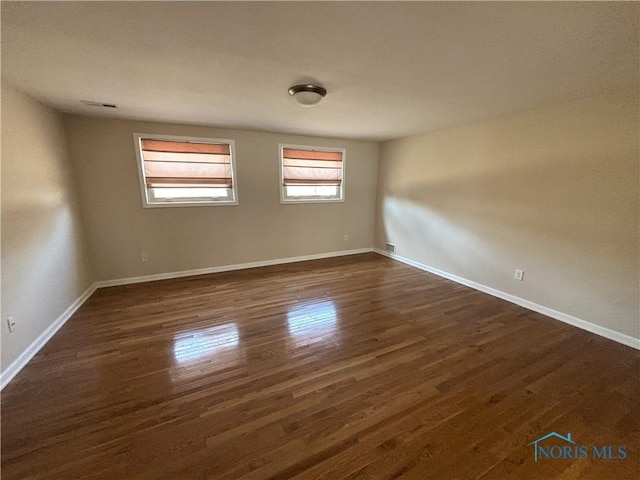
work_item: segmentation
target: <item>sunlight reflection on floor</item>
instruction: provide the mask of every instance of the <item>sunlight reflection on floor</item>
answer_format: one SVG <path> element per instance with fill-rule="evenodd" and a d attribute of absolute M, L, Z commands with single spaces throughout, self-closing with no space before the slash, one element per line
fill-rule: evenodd
<path fill-rule="evenodd" d="M 173 339 L 173 355 L 175 364 L 171 371 L 171 378 L 173 382 L 186 378 L 239 365 L 245 361 L 244 349 L 242 347 L 236 322 L 231 322 L 225 324 L 178 334 Z"/>
<path fill-rule="evenodd" d="M 294 308 L 287 313 L 287 324 L 290 336 L 296 346 L 300 346 L 312 343 L 330 341 L 336 343 L 339 337 L 338 319 L 334 302 L 329 300 L 319 302 L 305 305 Z"/>

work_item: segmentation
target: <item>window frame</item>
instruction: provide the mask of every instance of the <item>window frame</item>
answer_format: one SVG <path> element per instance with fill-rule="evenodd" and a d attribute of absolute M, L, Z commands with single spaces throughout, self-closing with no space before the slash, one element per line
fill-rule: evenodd
<path fill-rule="evenodd" d="M 345 202 L 346 154 L 346 147 L 327 147 L 293 144 L 278 144 L 278 150 L 280 178 L 280 204 L 303 204 L 326 203 L 341 203 Z M 329 152 L 340 152 L 342 155 L 342 176 L 339 191 L 339 197 L 310 196 L 302 197 L 290 197 L 285 194 L 284 176 L 283 163 L 284 159 L 283 157 L 284 149 L 292 149 Z"/>
<path fill-rule="evenodd" d="M 161 134 L 139 133 L 133 133 L 138 172 L 139 183 L 142 199 L 143 208 L 189 207 L 198 206 L 235 206 L 239 205 L 235 150 L 235 143 L 233 139 L 227 139 L 204 137 L 197 137 Z M 147 187 L 144 167 L 141 139 L 154 140 L 225 144 L 229 144 L 230 154 L 231 172 L 232 178 L 231 199 L 217 200 L 210 200 L 194 201 L 191 199 L 156 200 L 152 198 L 152 194 Z"/>

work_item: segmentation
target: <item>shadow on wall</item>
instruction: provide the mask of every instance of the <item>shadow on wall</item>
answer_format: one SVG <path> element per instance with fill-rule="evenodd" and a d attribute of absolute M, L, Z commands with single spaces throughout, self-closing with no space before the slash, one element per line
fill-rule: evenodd
<path fill-rule="evenodd" d="M 409 182 L 401 188 L 388 187 L 381 199 L 381 214 L 378 234 L 383 236 L 378 242 L 398 243 L 399 254 L 451 273 L 483 283 L 489 278 L 511 271 L 516 260 L 541 268 L 554 267 L 544 273 L 549 282 L 528 285 L 528 291 L 535 296 L 549 294 L 566 282 L 588 272 L 601 276 L 600 281 L 606 281 L 611 272 L 628 272 L 632 276 L 633 265 L 638 263 L 637 245 L 638 227 L 628 220 L 638 216 L 637 207 L 624 192 L 633 192 L 633 166 L 624 162 L 608 162 L 606 158 L 563 159 L 489 170 L 432 181 L 427 178 Z M 629 292 L 619 291 L 607 301 L 629 300 Z"/>
<path fill-rule="evenodd" d="M 70 272 L 73 278 L 65 278 L 65 282 L 70 285 L 75 285 L 81 276 L 80 265 L 74 262 L 71 255 L 81 247 L 75 241 L 80 235 L 73 214 L 66 199 L 61 194 L 53 193 L 48 196 L 41 195 L 37 200 L 23 201 L 20 208 L 5 212 L 5 227 L 7 234 L 3 236 L 2 268 L 11 275 L 12 284 L 30 287 L 14 290 L 9 286 L 11 294 L 6 296 L 12 300 L 6 305 L 9 311 L 17 305 L 24 305 L 28 310 L 22 315 L 29 319 L 42 317 L 36 311 L 39 302 L 33 302 L 34 292 L 41 296 L 50 290 L 51 281 L 59 281 L 63 265 L 75 265 Z M 63 306 L 64 302 L 56 297 L 54 304 L 59 302 Z M 34 257 L 33 252 L 39 253 Z"/>

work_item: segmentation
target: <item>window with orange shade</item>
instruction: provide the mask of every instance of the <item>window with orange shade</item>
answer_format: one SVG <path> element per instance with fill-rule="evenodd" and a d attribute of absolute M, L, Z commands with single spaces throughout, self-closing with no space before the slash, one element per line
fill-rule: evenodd
<path fill-rule="evenodd" d="M 235 181 L 234 146 L 233 140 L 138 134 L 134 134 L 144 207 L 161 206 L 237 205 L 237 193 Z"/>
<path fill-rule="evenodd" d="M 318 202 L 338 202 L 344 200 L 344 166 L 346 153 L 345 149 L 339 149 L 290 145 L 280 145 L 281 197 L 281 203 Z"/>

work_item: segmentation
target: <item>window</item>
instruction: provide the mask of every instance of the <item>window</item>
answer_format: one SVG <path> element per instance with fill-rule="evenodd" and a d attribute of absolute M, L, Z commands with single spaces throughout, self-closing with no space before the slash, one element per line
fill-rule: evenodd
<path fill-rule="evenodd" d="M 335 149 L 289 145 L 280 145 L 281 197 L 281 203 L 316 202 L 329 202 L 344 201 L 344 171 L 345 149 Z"/>
<path fill-rule="evenodd" d="M 144 207 L 170 206 L 219 205 L 237 205 L 237 192 L 235 180 L 234 141 L 230 140 L 139 134 L 134 134 Z"/>

